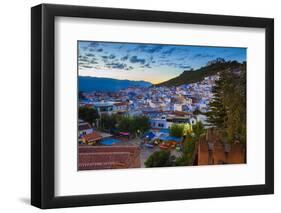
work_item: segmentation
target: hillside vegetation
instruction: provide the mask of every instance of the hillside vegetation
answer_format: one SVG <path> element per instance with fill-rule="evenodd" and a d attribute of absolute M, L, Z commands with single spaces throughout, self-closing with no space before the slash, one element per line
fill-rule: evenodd
<path fill-rule="evenodd" d="M 225 61 L 222 59 L 216 59 L 216 60 L 209 62 L 207 65 L 196 70 L 188 70 L 183 72 L 183 73 L 176 77 L 164 82 L 154 85 L 155 86 L 165 86 L 169 87 L 174 86 L 179 86 L 183 84 L 186 84 L 198 82 L 204 79 L 204 77 L 214 75 L 225 70 L 239 68 L 244 65 L 236 61 Z"/>

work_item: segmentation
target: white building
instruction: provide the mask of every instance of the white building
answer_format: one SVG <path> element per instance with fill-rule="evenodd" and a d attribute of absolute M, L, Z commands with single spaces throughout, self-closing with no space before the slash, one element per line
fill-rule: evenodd
<path fill-rule="evenodd" d="M 86 122 L 79 122 L 78 126 L 78 130 L 79 136 L 83 135 L 87 135 L 92 133 L 93 131 L 93 130 L 90 124 Z"/>
<path fill-rule="evenodd" d="M 178 104 L 174 103 L 175 104 L 171 104 L 171 110 L 174 111 L 182 111 L 182 104 Z"/>
<path fill-rule="evenodd" d="M 150 124 L 152 128 L 164 128 L 166 129 L 170 127 L 170 123 L 168 121 L 167 123 L 166 116 L 162 116 L 161 118 L 156 118 L 150 119 Z"/>
<path fill-rule="evenodd" d="M 113 106 L 113 111 L 127 111 L 128 109 L 128 103 L 126 102 L 117 102 L 119 103 L 114 103 Z"/>

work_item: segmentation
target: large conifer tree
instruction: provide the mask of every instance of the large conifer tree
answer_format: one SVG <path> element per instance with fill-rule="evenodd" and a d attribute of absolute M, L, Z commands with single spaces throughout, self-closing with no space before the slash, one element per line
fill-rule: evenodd
<path fill-rule="evenodd" d="M 226 137 L 228 142 L 232 142 L 238 140 L 243 143 L 247 142 L 246 141 L 246 64 L 244 63 L 235 68 L 230 68 L 226 70 L 220 72 L 220 76 L 212 90 L 213 94 L 213 98 L 209 105 L 209 110 L 206 114 L 209 126 L 217 128 Z"/>
<path fill-rule="evenodd" d="M 210 126 L 222 129 L 223 127 L 223 130 L 226 126 L 227 116 L 225 107 L 223 103 L 223 99 L 224 93 L 223 91 L 224 83 L 223 75 L 221 73 L 220 76 L 219 80 L 216 80 L 215 85 L 212 90 L 213 94 L 213 96 L 212 100 L 209 105 L 209 111 L 206 113 L 207 117 L 207 122 L 208 122 Z"/>

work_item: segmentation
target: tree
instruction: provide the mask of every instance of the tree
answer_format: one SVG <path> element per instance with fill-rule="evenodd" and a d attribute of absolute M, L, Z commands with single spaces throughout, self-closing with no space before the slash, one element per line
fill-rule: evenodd
<path fill-rule="evenodd" d="M 101 129 L 105 130 L 109 130 L 110 132 L 114 129 L 116 128 L 117 124 L 119 118 L 118 115 L 112 114 L 114 115 L 103 114 L 101 117 Z"/>
<path fill-rule="evenodd" d="M 134 133 L 135 132 L 140 131 L 142 133 L 143 133 L 149 129 L 150 128 L 149 119 L 148 117 L 144 116 L 135 116 L 134 118 L 133 116 L 132 124 Z"/>
<path fill-rule="evenodd" d="M 195 144 L 197 140 L 196 138 L 191 136 L 192 135 L 187 135 L 183 143 L 183 151 L 181 156 L 176 159 L 175 165 L 178 166 L 185 166 L 190 165 L 192 164 L 193 156 L 195 148 Z"/>
<path fill-rule="evenodd" d="M 194 115 L 198 115 L 203 114 L 199 109 L 195 109 L 193 112 Z"/>
<path fill-rule="evenodd" d="M 242 143 L 246 143 L 246 64 L 243 64 L 238 72 L 232 72 L 228 75 L 226 80 L 227 84 L 225 86 L 225 91 L 224 103 L 227 108 L 227 116 L 228 116 L 226 128 L 227 135 L 229 136 L 232 141 L 238 140 Z"/>
<path fill-rule="evenodd" d="M 153 153 L 148 157 L 144 164 L 145 164 L 146 167 L 165 167 L 172 166 L 174 165 L 173 161 L 175 160 L 175 157 L 171 155 L 170 151 L 167 151 L 161 150 Z"/>
<path fill-rule="evenodd" d="M 220 78 L 217 82 L 216 80 L 216 84 L 213 88 L 213 99 L 209 106 L 210 110 L 206 113 L 207 117 L 207 122 L 212 126 L 217 128 L 220 132 L 225 141 L 231 143 L 235 140 L 239 140 L 240 142 L 245 143 L 246 141 L 246 63 L 242 63 L 238 68 L 234 69 L 229 69 L 224 71 L 220 73 Z"/>
<path fill-rule="evenodd" d="M 205 132 L 205 129 L 203 123 L 200 121 L 198 122 L 194 125 L 192 126 L 193 132 L 196 138 L 200 138 L 198 137 Z"/>
<path fill-rule="evenodd" d="M 170 128 L 170 136 L 178 137 L 182 137 L 184 134 L 184 128 L 185 130 L 184 124 L 172 124 Z"/>
<path fill-rule="evenodd" d="M 91 124 L 91 125 L 93 124 L 95 120 L 99 118 L 99 114 L 98 114 L 97 110 L 96 110 L 92 108 L 84 107 L 80 107 L 79 110 L 79 118 Z"/>
<path fill-rule="evenodd" d="M 218 80 L 214 83 L 217 85 L 213 86 L 213 90 L 212 88 L 213 97 L 212 100 L 209 105 L 210 110 L 207 113 L 206 111 L 207 121 L 211 126 L 218 128 L 224 129 L 226 126 L 227 116 L 225 106 L 223 103 L 224 89 L 225 80 L 223 74 L 221 74 L 219 80 Z"/>
<path fill-rule="evenodd" d="M 150 128 L 149 119 L 148 117 L 144 116 L 124 116 L 120 118 L 117 123 L 117 126 L 120 131 L 128 132 L 132 134 L 134 134 L 138 132 L 144 133 L 146 131 Z"/>
<path fill-rule="evenodd" d="M 133 129 L 132 121 L 133 123 L 132 117 L 128 116 L 123 116 L 118 122 L 117 126 L 120 131 L 125 132 L 133 133 L 134 127 Z"/>

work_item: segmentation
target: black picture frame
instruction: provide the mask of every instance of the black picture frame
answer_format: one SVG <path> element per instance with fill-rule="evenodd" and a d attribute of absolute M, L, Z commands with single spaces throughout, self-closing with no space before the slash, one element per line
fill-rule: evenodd
<path fill-rule="evenodd" d="M 204 198 L 211 198 L 268 194 L 274 193 L 274 20 L 269 18 L 262 18 L 216 15 L 185 13 L 157 11 L 106 8 L 98 7 L 74 6 L 46 4 L 42 4 L 31 8 L 31 115 L 31 204 L 37 207 L 45 209 L 50 208 L 85 206 L 98 205 L 130 203 L 163 201 Z M 55 184 L 54 156 L 55 142 L 55 108 L 54 61 L 55 57 L 54 34 L 54 21 L 57 16 L 69 17 L 92 18 L 154 22 L 191 24 L 261 28 L 265 29 L 266 35 L 265 62 L 266 108 L 265 112 L 266 116 L 265 155 L 265 184 L 257 185 L 235 186 L 216 187 L 210 188 L 187 189 L 156 191 L 104 194 L 65 196 L 56 197 L 54 194 Z"/>

